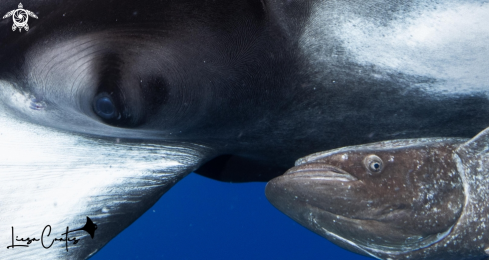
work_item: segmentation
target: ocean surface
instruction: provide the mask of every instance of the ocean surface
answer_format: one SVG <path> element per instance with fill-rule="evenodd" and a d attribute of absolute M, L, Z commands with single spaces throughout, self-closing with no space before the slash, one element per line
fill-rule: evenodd
<path fill-rule="evenodd" d="M 179 260 L 190 259 L 241 259 L 245 260 L 276 259 L 306 259 L 311 260 L 320 259 L 363 260 L 372 259 L 355 254 L 341 248 L 301 226 L 273 207 L 267 200 L 264 194 L 265 183 L 225 183 L 212 180 L 193 173 L 181 181 L 168 192 L 148 211 L 95 255 L 90 260 L 115 259 L 175 259 Z"/>

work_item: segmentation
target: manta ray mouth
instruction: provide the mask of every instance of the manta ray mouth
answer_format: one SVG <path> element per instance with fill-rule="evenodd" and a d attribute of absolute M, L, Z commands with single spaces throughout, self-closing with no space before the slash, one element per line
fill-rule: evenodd
<path fill-rule="evenodd" d="M 309 163 L 294 167 L 285 172 L 283 175 L 293 179 L 299 178 L 301 179 L 306 178 L 312 180 L 335 181 L 346 182 L 355 181 L 359 180 L 347 172 L 343 170 L 333 166 L 325 164 L 317 163 Z"/>

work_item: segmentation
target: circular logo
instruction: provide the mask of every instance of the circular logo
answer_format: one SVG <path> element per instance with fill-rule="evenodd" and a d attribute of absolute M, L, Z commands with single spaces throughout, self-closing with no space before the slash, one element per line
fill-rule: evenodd
<path fill-rule="evenodd" d="M 28 19 L 28 16 L 24 9 L 16 9 L 13 15 L 13 21 L 16 26 L 20 28 L 24 27 L 27 23 Z"/>

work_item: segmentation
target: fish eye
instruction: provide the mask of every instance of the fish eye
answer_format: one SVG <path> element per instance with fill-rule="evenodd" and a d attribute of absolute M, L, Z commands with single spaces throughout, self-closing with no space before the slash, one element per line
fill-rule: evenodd
<path fill-rule="evenodd" d="M 118 112 L 114 102 L 112 98 L 106 93 L 101 93 L 94 98 L 93 105 L 93 110 L 97 115 L 103 119 L 109 120 L 117 118 L 119 113 Z"/>
<path fill-rule="evenodd" d="M 379 173 L 382 171 L 383 167 L 383 162 L 381 158 L 375 155 L 367 155 L 364 160 L 364 164 L 368 171 L 372 173 Z"/>

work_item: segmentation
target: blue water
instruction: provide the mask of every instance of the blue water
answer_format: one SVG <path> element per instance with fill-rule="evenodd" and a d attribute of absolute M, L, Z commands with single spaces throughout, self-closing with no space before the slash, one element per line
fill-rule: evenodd
<path fill-rule="evenodd" d="M 260 259 L 340 259 L 363 260 L 372 259 L 351 253 L 335 245 L 302 227 L 274 208 L 267 200 L 264 194 L 265 183 L 242 183 L 238 184 L 218 182 L 192 173 L 181 181 L 161 198 L 153 207 L 128 228 L 114 239 L 91 259 L 97 260 L 106 259 L 233 259 L 251 260 Z"/>

